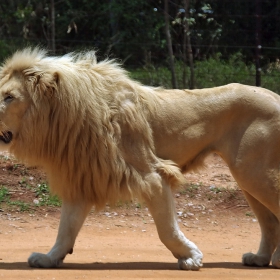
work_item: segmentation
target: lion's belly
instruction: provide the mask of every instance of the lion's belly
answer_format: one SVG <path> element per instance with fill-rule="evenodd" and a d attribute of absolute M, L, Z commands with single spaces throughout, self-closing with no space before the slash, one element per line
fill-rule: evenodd
<path fill-rule="evenodd" d="M 212 133 L 206 129 L 205 123 L 201 122 L 200 124 L 195 124 L 183 129 L 174 129 L 168 131 L 160 130 L 155 131 L 154 136 L 154 141 L 156 152 L 156 154 L 159 158 L 172 160 L 182 168 L 187 165 L 195 158 L 201 153 L 206 150 L 210 150 L 211 142 L 213 142 L 213 137 L 209 137 Z"/>

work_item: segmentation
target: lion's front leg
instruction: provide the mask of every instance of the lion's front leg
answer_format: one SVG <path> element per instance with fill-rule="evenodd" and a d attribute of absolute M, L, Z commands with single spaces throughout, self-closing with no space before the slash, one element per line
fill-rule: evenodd
<path fill-rule="evenodd" d="M 159 236 L 164 245 L 171 251 L 174 257 L 178 259 L 179 268 L 185 270 L 199 270 L 200 267 L 202 267 L 202 261 L 203 255 L 202 253 L 195 244 L 186 238 L 179 228 L 175 211 L 173 195 L 171 190 L 169 186 L 163 182 L 163 186 L 154 186 L 152 196 L 146 199 L 146 202 L 155 222 Z"/>
<path fill-rule="evenodd" d="M 29 265 L 32 267 L 39 267 L 46 268 L 57 267 L 61 265 L 66 255 L 72 253 L 75 240 L 82 225 L 84 221 L 92 206 L 92 205 L 86 203 L 86 202 L 77 203 L 62 202 L 62 208 L 59 229 L 57 238 L 55 244 L 49 253 L 45 254 L 39 253 L 32 253 L 28 260 Z"/>

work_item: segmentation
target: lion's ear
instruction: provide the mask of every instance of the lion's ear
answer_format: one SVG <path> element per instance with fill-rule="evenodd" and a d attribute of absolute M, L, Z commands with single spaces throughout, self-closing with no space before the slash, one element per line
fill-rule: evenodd
<path fill-rule="evenodd" d="M 27 81 L 26 82 L 28 88 L 30 92 L 41 95 L 41 97 L 45 96 L 48 97 L 52 97 L 55 92 L 57 91 L 58 79 L 58 75 L 57 73 L 39 72 L 34 73 L 33 71 L 33 73 L 29 73 L 26 77 Z"/>

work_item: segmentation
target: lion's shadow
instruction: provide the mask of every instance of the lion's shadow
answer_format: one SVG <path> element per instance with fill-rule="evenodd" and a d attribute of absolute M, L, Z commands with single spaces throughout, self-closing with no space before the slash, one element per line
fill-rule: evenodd
<path fill-rule="evenodd" d="M 56 269 L 63 270 L 178 270 L 178 267 L 176 263 L 152 262 L 130 262 L 108 263 L 100 263 L 94 262 L 96 263 L 69 263 L 63 264 L 63 266 Z M 219 268 L 224 269 L 237 269 L 250 270 L 263 269 L 267 269 L 270 267 L 254 267 L 244 266 L 238 262 L 207 262 L 203 264 L 203 269 L 215 269 Z M 28 266 L 27 262 L 10 262 L 12 263 L 4 262 L 0 262 L 0 270 L 35 270 L 38 268 L 32 268 Z"/>

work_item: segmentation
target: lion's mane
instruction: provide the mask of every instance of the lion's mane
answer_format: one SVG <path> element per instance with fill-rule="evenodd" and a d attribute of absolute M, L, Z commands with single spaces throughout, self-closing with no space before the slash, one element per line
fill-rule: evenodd
<path fill-rule="evenodd" d="M 157 111 L 157 98 L 154 92 L 156 88 L 146 87 L 128 77 L 127 73 L 113 60 L 105 60 L 98 63 L 94 52 L 74 53 L 59 57 L 49 57 L 43 49 L 24 49 L 16 53 L 5 62 L 1 70 L 3 77 L 14 75 L 21 80 L 23 89 L 27 92 L 30 99 L 30 105 L 22 120 L 22 126 L 10 149 L 15 156 L 30 164 L 42 166 L 46 170 L 51 188 L 54 192 L 66 200 L 88 199 L 98 208 L 103 207 L 107 202 L 114 203 L 121 198 L 129 199 L 132 195 L 151 194 L 155 176 L 165 179 L 174 187 L 182 183 L 184 178 L 177 166 L 172 162 L 158 158 L 155 154 L 152 129 L 149 120 L 150 113 Z"/>

